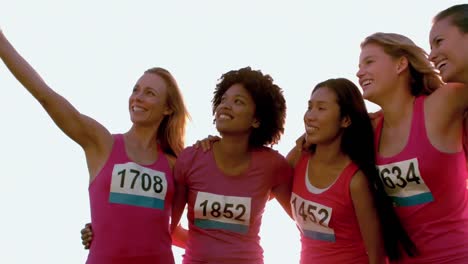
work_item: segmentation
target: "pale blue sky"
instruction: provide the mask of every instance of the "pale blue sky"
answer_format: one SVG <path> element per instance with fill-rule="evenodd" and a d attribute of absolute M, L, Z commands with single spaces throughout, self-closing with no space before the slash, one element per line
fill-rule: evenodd
<path fill-rule="evenodd" d="M 364 37 L 377 31 L 403 33 L 427 50 L 431 19 L 438 11 L 462 1 L 419 0 L 367 1 L 291 1 L 213 1 L 145 1 L 99 0 L 64 1 L 0 0 L 0 27 L 19 51 L 54 89 L 65 97 L 83 113 L 93 117 L 113 132 L 125 132 L 130 126 L 127 103 L 133 85 L 145 69 L 155 66 L 165 67 L 173 73 L 180 85 L 193 119 L 187 130 L 187 146 L 210 134 L 215 134 L 211 113 L 211 97 L 217 79 L 228 70 L 249 66 L 270 74 L 284 90 L 288 108 L 285 134 L 276 149 L 285 154 L 293 145 L 295 140 L 303 131 L 302 119 L 311 89 L 315 84 L 328 78 L 345 77 L 357 83 L 356 76 L 360 43 Z M 1 112 L 0 149 L 2 176 L 0 196 L 2 210 L 0 220 L 3 231 L 0 241 L 0 263 L 18 263 L 77 264 L 85 262 L 87 251 L 82 249 L 78 231 L 89 221 L 88 178 L 84 156 L 81 148 L 58 129 L 41 107 L 11 75 L 1 62 L 0 66 Z M 300 249 L 299 232 L 273 200 L 267 207 L 261 234 L 265 253 L 265 263 L 298 263 Z M 176 261 L 180 263 L 182 251 L 175 248 Z"/>

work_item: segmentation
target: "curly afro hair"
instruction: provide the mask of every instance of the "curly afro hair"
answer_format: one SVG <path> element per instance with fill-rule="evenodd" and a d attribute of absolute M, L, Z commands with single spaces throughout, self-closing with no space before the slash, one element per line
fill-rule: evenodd
<path fill-rule="evenodd" d="M 249 146 L 258 147 L 268 145 L 273 145 L 278 143 L 282 134 L 284 133 L 284 126 L 286 115 L 286 105 L 282 90 L 278 85 L 274 84 L 271 76 L 265 75 L 259 70 L 252 70 L 249 66 L 238 70 L 232 70 L 222 75 L 215 89 L 212 101 L 212 106 L 213 114 L 220 103 L 223 95 L 232 85 L 241 84 L 251 95 L 256 106 L 256 110 L 255 117 L 260 121 L 260 126 L 252 131 L 249 140 Z"/>

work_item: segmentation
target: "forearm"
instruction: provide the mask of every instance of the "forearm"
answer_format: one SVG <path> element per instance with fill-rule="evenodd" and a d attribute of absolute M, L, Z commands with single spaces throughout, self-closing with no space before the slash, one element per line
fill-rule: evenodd
<path fill-rule="evenodd" d="M 52 91 L 39 75 L 32 67 L 16 50 L 13 46 L 4 35 L 0 30 L 0 57 L 10 71 L 21 84 L 42 104 L 43 101 L 50 96 L 56 92 Z"/>

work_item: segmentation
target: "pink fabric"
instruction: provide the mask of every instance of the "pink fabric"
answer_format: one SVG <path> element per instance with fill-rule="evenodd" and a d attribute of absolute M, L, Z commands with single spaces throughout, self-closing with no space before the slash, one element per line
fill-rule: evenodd
<path fill-rule="evenodd" d="M 405 228 L 421 252 L 420 256 L 412 259 L 408 258 L 400 262 L 405 264 L 414 263 L 437 264 L 449 263 L 454 264 L 468 263 L 468 194 L 466 186 L 467 174 L 464 151 L 450 154 L 438 151 L 430 142 L 426 131 L 424 113 L 424 104 L 425 96 L 420 96 L 415 101 L 412 122 L 408 143 L 400 153 L 391 157 L 382 157 L 377 152 L 377 160 L 380 176 L 384 180 L 386 191 L 392 198 L 398 214 Z M 377 147 L 380 138 L 383 122 L 383 117 L 377 126 L 375 135 Z"/>
<path fill-rule="evenodd" d="M 123 135 L 114 135 L 114 141 L 111 154 L 103 168 L 89 187 L 92 224 L 94 234 L 88 258 L 87 264 L 169 264 L 174 262 L 171 246 L 171 239 L 169 227 L 172 200 L 174 192 L 174 185 L 173 176 L 168 161 L 163 153 L 159 151 L 157 161 L 151 165 L 143 166 L 133 163 L 126 155 Z M 122 185 L 131 191 L 138 190 L 149 196 L 123 194 L 117 192 Z M 165 197 L 154 198 L 154 192 Z M 160 181 L 164 177 L 167 183 Z M 114 184 L 110 183 L 114 180 Z"/>
<path fill-rule="evenodd" d="M 291 198 L 291 205 L 296 223 L 301 233 L 301 253 L 300 264 L 313 264 L 317 263 L 324 264 L 333 264 L 338 263 L 357 264 L 368 263 L 368 258 L 361 234 L 350 192 L 350 183 L 358 168 L 354 163 L 350 163 L 341 173 L 334 183 L 326 189 L 318 189 L 312 192 L 306 185 L 310 184 L 307 176 L 307 168 L 310 155 L 309 153 L 304 152 L 294 171 L 294 175 L 293 194 Z M 315 175 L 312 177 L 320 177 L 320 175 Z"/>
<path fill-rule="evenodd" d="M 252 151 L 252 159 L 247 172 L 236 176 L 227 176 L 217 168 L 212 151 L 205 152 L 189 147 L 183 151 L 177 161 L 175 168 L 175 177 L 177 184 L 187 185 L 188 193 L 188 217 L 189 231 L 183 263 L 221 263 L 254 264 L 263 263 L 263 250 L 260 244 L 259 231 L 263 212 L 271 190 L 275 186 L 291 180 L 292 170 L 283 157 L 275 151 L 268 148 L 262 148 Z"/>

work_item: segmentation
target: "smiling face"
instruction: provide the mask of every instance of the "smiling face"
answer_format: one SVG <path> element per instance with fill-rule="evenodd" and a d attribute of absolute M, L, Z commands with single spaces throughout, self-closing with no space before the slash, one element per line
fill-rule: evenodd
<path fill-rule="evenodd" d="M 431 47 L 430 60 L 434 63 L 435 67 L 439 70 L 442 77 L 445 82 L 461 82 L 468 83 L 468 33 L 464 33 L 456 26 L 451 23 L 450 17 L 448 17 L 435 22 L 430 33 L 430 43 Z"/>
<path fill-rule="evenodd" d="M 347 127 L 349 121 L 347 117 L 343 118 L 341 115 L 339 104 L 338 105 L 336 94 L 330 89 L 326 87 L 319 87 L 312 93 L 308 104 L 308 108 L 304 115 L 304 121 L 307 143 L 312 144 L 320 144 L 329 143 L 340 138 L 343 132 L 343 128 Z"/>
<path fill-rule="evenodd" d="M 250 133 L 251 129 L 259 127 L 259 123 L 255 117 L 255 111 L 256 107 L 252 97 L 248 91 L 240 84 L 234 84 L 228 88 L 221 98 L 221 100 L 215 111 L 215 117 L 216 127 L 219 132 L 223 134 L 230 133 Z"/>
<path fill-rule="evenodd" d="M 146 126 L 159 125 L 165 116 L 170 114 L 172 111 L 168 108 L 166 103 L 167 95 L 167 89 L 165 81 L 158 75 L 153 73 L 145 73 L 137 82 L 129 99 L 129 108 L 131 120 L 134 124 L 142 125 Z"/>
<path fill-rule="evenodd" d="M 373 102 L 379 104 L 379 101 L 384 100 L 386 94 L 391 93 L 398 76 L 398 69 L 396 60 L 385 52 L 381 46 L 373 43 L 369 43 L 362 47 L 359 60 L 359 70 L 356 75 L 359 79 L 359 83 L 363 91 L 363 97 L 368 100 Z"/>

